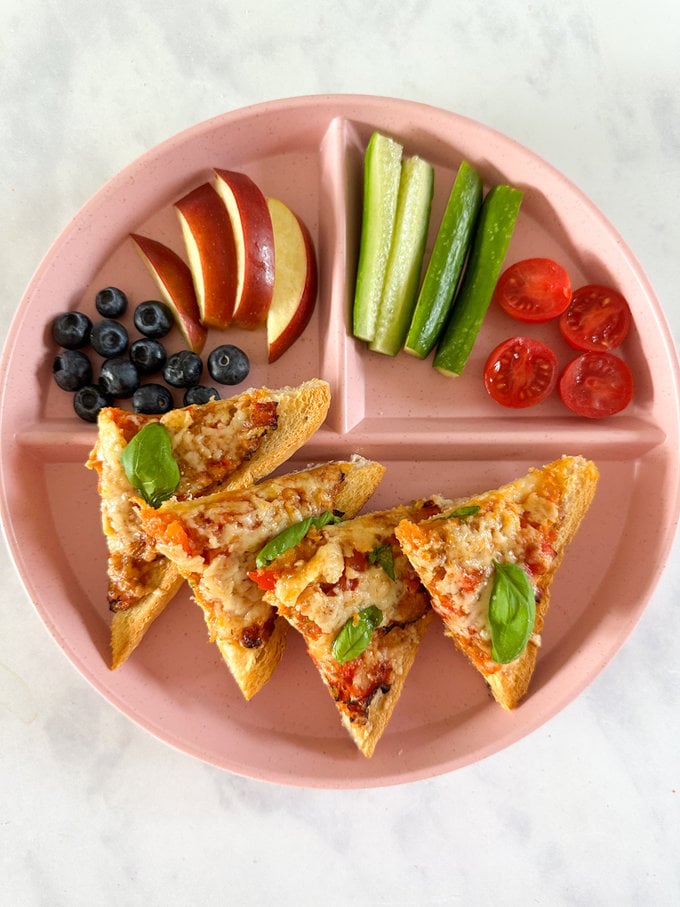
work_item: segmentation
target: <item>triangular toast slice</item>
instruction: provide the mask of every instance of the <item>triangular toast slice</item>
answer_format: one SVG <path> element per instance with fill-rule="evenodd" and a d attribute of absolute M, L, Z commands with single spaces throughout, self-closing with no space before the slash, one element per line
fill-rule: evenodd
<path fill-rule="evenodd" d="M 141 520 L 147 534 L 153 538 L 158 550 L 168 557 L 191 586 L 195 599 L 202 609 L 211 640 L 216 642 L 225 661 L 246 699 L 252 698 L 270 678 L 279 661 L 284 646 L 286 623 L 279 619 L 274 608 L 264 600 L 262 591 L 249 575 L 257 569 L 256 556 L 271 539 L 308 518 L 336 512 L 353 516 L 362 508 L 382 479 L 384 467 L 375 462 L 356 457 L 348 461 L 330 462 L 267 480 L 246 489 L 220 492 L 197 500 L 169 501 L 154 509 L 139 502 Z"/>
<path fill-rule="evenodd" d="M 314 379 L 295 387 L 250 389 L 230 398 L 173 410 L 161 417 L 137 414 L 114 408 L 102 409 L 98 422 L 98 439 L 85 465 L 97 471 L 103 529 L 108 547 L 108 602 L 113 615 L 111 626 L 112 669 L 119 667 L 135 649 L 152 623 L 162 612 L 183 583 L 182 578 L 172 563 L 158 553 L 144 532 L 132 500 L 137 493 L 126 477 L 120 458 L 125 447 L 144 426 L 152 422 L 161 422 L 168 431 L 180 472 L 180 483 L 174 496 L 180 501 L 212 493 L 223 487 L 238 488 L 245 487 L 267 475 L 283 463 L 312 436 L 325 419 L 330 401 L 330 389 L 326 381 Z"/>
<path fill-rule="evenodd" d="M 301 543 L 258 571 L 256 578 L 265 591 L 265 599 L 302 634 L 309 654 L 338 709 L 342 723 L 361 752 L 370 758 L 392 715 L 431 617 L 429 598 L 407 558 L 402 553 L 394 534 L 398 522 L 407 519 L 418 521 L 441 510 L 436 501 L 421 501 L 311 530 Z"/>
<path fill-rule="evenodd" d="M 449 513 L 422 522 L 403 520 L 396 529 L 396 536 L 431 597 L 433 609 L 442 618 L 446 633 L 486 679 L 495 700 L 506 709 L 514 709 L 527 692 L 535 666 L 542 631 L 550 600 L 551 584 L 565 553 L 592 501 L 598 478 L 597 466 L 584 458 L 565 456 L 500 488 L 452 504 Z M 523 587 L 535 603 L 535 620 L 524 628 L 534 607 L 522 598 Z M 529 635 L 518 654 L 511 647 L 520 645 L 522 632 Z M 519 566 L 519 573 L 507 564 Z"/>

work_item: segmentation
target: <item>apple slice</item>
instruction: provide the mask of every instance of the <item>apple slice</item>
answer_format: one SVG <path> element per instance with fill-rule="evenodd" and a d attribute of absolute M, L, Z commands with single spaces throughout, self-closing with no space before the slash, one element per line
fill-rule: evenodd
<path fill-rule="evenodd" d="M 212 184 L 205 182 L 176 202 L 175 206 L 181 225 L 202 322 L 208 326 L 224 329 L 231 323 L 236 296 L 237 278 L 237 266 L 235 242 L 230 217 L 222 200 Z"/>
<path fill-rule="evenodd" d="M 239 327 L 252 328 L 265 324 L 272 298 L 274 282 L 275 260 L 273 230 L 268 206 L 264 195 L 254 181 L 244 173 L 215 168 L 215 187 L 227 210 L 231 221 L 236 250 L 237 272 L 237 284 L 235 298 L 234 321 Z"/>
<path fill-rule="evenodd" d="M 294 212 L 278 199 L 266 198 L 273 226 L 275 255 L 275 274 L 273 295 L 267 318 L 268 360 L 271 364 L 280 357 L 301 334 L 309 322 L 316 303 L 318 282 L 316 259 L 313 244 L 307 228 Z"/>
<path fill-rule="evenodd" d="M 136 249 L 157 285 L 163 300 L 173 312 L 178 327 L 191 350 L 198 353 L 203 349 L 207 335 L 207 330 L 200 322 L 200 312 L 196 297 L 191 270 L 184 260 L 170 248 L 156 240 L 133 233 L 131 237 Z"/>

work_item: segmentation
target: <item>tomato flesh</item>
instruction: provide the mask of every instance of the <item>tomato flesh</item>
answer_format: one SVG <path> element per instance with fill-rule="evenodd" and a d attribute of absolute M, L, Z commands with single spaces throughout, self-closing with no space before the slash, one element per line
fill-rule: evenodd
<path fill-rule="evenodd" d="M 247 575 L 251 580 L 259 586 L 259 588 L 265 591 L 270 591 L 274 589 L 278 580 L 278 574 L 271 570 L 261 568 L 257 570 L 249 571 Z"/>
<path fill-rule="evenodd" d="M 574 291 L 570 305 L 560 318 L 560 329 L 564 338 L 573 348 L 586 351 L 605 351 L 617 348 L 623 343 L 631 327 L 632 317 L 628 303 L 621 293 L 609 287 L 598 285 L 587 285 Z"/>
<path fill-rule="evenodd" d="M 549 347 L 535 339 L 518 336 L 504 341 L 495 348 L 487 359 L 484 369 L 484 381 L 487 392 L 497 402 L 507 407 L 516 408 L 525 408 L 539 403 L 546 399 L 553 390 L 557 382 L 558 368 L 556 355 Z"/>
<path fill-rule="evenodd" d="M 608 352 L 589 351 L 581 354 L 566 367 L 559 381 L 559 394 L 565 405 L 578 415 L 593 419 L 608 417 L 623 410 L 631 402 L 633 395 L 633 380 L 631 372 L 627 364 L 617 356 Z"/>
<path fill-rule="evenodd" d="M 567 271 L 555 261 L 547 258 L 532 258 L 515 262 L 502 273 L 497 283 L 494 293 L 494 299 L 509 316 L 524 322 L 543 322 L 559 317 L 568 307 L 572 297 L 571 281 Z"/>

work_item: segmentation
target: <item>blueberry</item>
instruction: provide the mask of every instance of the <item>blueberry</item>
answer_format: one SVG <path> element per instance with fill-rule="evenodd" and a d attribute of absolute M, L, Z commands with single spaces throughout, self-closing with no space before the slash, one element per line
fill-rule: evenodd
<path fill-rule="evenodd" d="M 166 351 L 163 345 L 157 340 L 150 338 L 141 338 L 132 343 L 129 354 L 131 360 L 136 366 L 140 374 L 146 375 L 159 371 L 165 365 L 167 358 Z"/>
<path fill-rule="evenodd" d="M 174 400 L 168 388 L 159 384 L 150 383 L 139 386 L 132 396 L 132 403 L 133 411 L 137 413 L 152 414 L 164 414 L 171 410 L 174 406 Z"/>
<path fill-rule="evenodd" d="M 92 381 L 92 367 L 88 357 L 80 351 L 67 349 L 60 352 L 53 361 L 53 375 L 58 386 L 67 391 L 75 391 Z"/>
<path fill-rule="evenodd" d="M 230 344 L 217 346 L 210 354 L 208 360 L 208 370 L 212 378 L 221 384 L 234 385 L 239 383 L 246 378 L 250 370 L 250 363 L 247 355 L 242 349 Z"/>
<path fill-rule="evenodd" d="M 101 386 L 105 393 L 109 394 L 114 398 L 130 398 L 139 385 L 139 374 L 135 365 L 126 357 L 115 357 L 106 360 L 102 365 L 99 378 Z"/>
<path fill-rule="evenodd" d="M 115 287 L 106 287 L 98 292 L 95 299 L 95 306 L 99 314 L 106 318 L 119 318 L 124 314 L 127 308 L 128 301 L 126 295 L 119 289 Z"/>
<path fill-rule="evenodd" d="M 195 385 L 186 390 L 183 400 L 185 406 L 196 404 L 205 404 L 211 400 L 220 399 L 220 395 L 216 388 L 200 385 Z"/>
<path fill-rule="evenodd" d="M 170 355 L 163 370 L 163 377 L 168 384 L 174 387 L 189 387 L 198 384 L 203 366 L 202 360 L 198 354 L 189 350 L 183 350 Z"/>
<path fill-rule="evenodd" d="M 135 310 L 133 318 L 135 326 L 140 333 L 147 337 L 156 339 L 167 335 L 173 326 L 174 318 L 172 311 L 164 302 L 151 300 L 140 303 Z"/>
<path fill-rule="evenodd" d="M 90 340 L 92 346 L 97 353 L 107 358 L 120 356 L 127 349 L 128 341 L 128 333 L 125 327 L 118 322 L 110 319 L 105 319 L 93 324 Z"/>
<path fill-rule="evenodd" d="M 77 349 L 83 347 L 89 342 L 92 325 L 91 319 L 83 313 L 76 311 L 59 314 L 52 322 L 52 337 L 59 346 L 69 349 Z"/>
<path fill-rule="evenodd" d="M 74 409 L 77 415 L 85 421 L 92 422 L 96 422 L 99 413 L 102 408 L 112 405 L 113 401 L 111 397 L 102 390 L 102 388 L 96 385 L 88 384 L 78 390 L 75 394 L 73 400 Z"/>

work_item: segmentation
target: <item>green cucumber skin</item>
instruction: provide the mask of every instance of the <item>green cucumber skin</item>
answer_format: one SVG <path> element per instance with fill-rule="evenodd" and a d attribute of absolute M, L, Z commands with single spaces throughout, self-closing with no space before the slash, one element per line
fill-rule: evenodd
<path fill-rule="evenodd" d="M 416 303 L 429 227 L 429 222 L 434 189 L 434 167 L 415 155 L 403 163 L 392 242 L 378 314 L 374 338 L 370 345 L 372 351 L 394 356 L 402 349 Z"/>
<path fill-rule="evenodd" d="M 513 234 L 523 195 L 522 190 L 506 185 L 496 185 L 488 192 L 482 204 L 465 273 L 433 362 L 434 367 L 445 375 L 456 376 L 461 374 L 472 349 L 487 311 Z"/>
<path fill-rule="evenodd" d="M 391 138 L 376 132 L 371 135 L 364 158 L 364 190 L 361 237 L 353 309 L 353 336 L 368 342 L 373 339 L 393 230 L 401 170 L 402 146 Z"/>
<path fill-rule="evenodd" d="M 426 358 L 435 346 L 440 335 L 451 307 L 471 242 L 482 201 L 483 190 L 480 175 L 464 160 L 459 167 L 435 241 L 405 343 L 405 350 L 421 359 Z"/>

